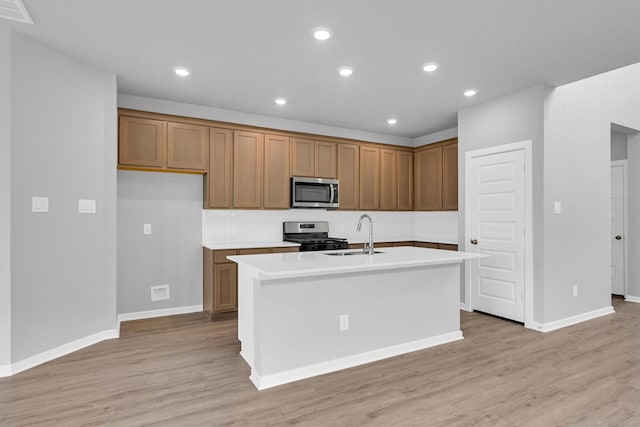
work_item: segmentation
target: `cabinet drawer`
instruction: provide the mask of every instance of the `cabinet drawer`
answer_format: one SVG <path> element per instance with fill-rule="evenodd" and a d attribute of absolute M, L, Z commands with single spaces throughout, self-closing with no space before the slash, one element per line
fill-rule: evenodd
<path fill-rule="evenodd" d="M 232 261 L 227 260 L 226 257 L 229 256 L 237 255 L 239 251 L 235 250 L 216 250 L 218 251 L 214 251 L 214 263 L 228 263 Z"/>
<path fill-rule="evenodd" d="M 458 247 L 457 245 L 447 244 L 438 244 L 438 249 L 456 251 L 458 251 Z"/>
<path fill-rule="evenodd" d="M 272 252 L 275 253 L 297 252 L 299 252 L 299 247 L 295 246 L 297 247 L 280 247 L 272 248 Z"/>

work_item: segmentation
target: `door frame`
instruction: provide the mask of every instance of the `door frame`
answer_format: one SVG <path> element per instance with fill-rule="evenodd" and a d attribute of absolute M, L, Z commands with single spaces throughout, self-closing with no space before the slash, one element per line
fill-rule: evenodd
<path fill-rule="evenodd" d="M 465 236 L 463 248 L 466 250 L 471 239 L 471 213 L 469 209 L 472 205 L 470 189 L 471 185 L 471 163 L 474 158 L 521 150 L 524 152 L 524 199 L 525 203 L 524 222 L 524 248 L 525 252 L 524 257 L 524 328 L 537 329 L 533 319 L 534 307 L 533 272 L 533 230 L 532 223 L 533 201 L 533 166 L 532 139 L 465 152 Z M 473 262 L 480 262 L 480 260 L 465 261 L 465 299 L 469 310 L 473 310 L 471 290 L 471 269 L 468 263 Z"/>
<path fill-rule="evenodd" d="M 623 212 L 624 219 L 623 220 L 623 246 L 624 254 L 623 258 L 624 266 L 624 281 L 623 292 L 625 299 L 627 296 L 629 275 L 628 274 L 628 229 L 628 160 L 624 159 L 625 160 L 617 160 L 609 162 L 611 167 L 617 167 L 621 166 L 623 170 Z"/>

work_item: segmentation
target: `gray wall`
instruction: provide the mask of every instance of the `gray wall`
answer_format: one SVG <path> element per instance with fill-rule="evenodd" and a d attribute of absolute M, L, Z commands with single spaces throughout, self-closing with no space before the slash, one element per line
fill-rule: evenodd
<path fill-rule="evenodd" d="M 118 171 L 118 178 L 118 314 L 197 305 L 202 305 L 202 184 L 204 178 L 200 175 L 124 171 Z M 150 286 L 170 284 L 170 299 L 152 302 L 150 298 Z M 152 224 L 152 235 L 143 235 L 144 223 Z"/>
<path fill-rule="evenodd" d="M 10 126 L 11 117 L 10 108 L 10 67 L 11 35 L 7 28 L 0 26 L 0 367 L 11 364 L 11 269 L 11 258 L 10 241 L 11 237 L 10 202 L 11 169 L 10 154 L 11 135 Z"/>
<path fill-rule="evenodd" d="M 534 320 L 541 318 L 542 287 L 540 280 L 542 272 L 541 256 L 543 228 L 541 210 L 543 165 L 542 166 L 543 148 L 543 102 L 546 90 L 544 86 L 540 85 L 521 92 L 463 110 L 458 113 L 458 152 L 459 180 L 459 239 L 461 247 L 465 247 L 465 156 L 466 152 L 474 150 L 527 140 L 532 140 L 533 150 L 533 234 L 534 256 Z M 464 301 L 468 302 L 468 289 L 464 288 Z"/>
<path fill-rule="evenodd" d="M 628 271 L 629 275 L 626 281 L 626 297 L 632 297 L 636 302 L 640 302 L 640 265 L 637 261 L 640 257 L 640 147 L 640 127 L 630 131 L 628 139 L 628 228 L 626 231 L 626 236 L 628 248 Z"/>
<path fill-rule="evenodd" d="M 556 88 L 549 95 L 545 103 L 544 203 L 544 258 L 544 296 L 545 300 L 544 321 L 548 322 L 605 308 L 611 305 L 610 270 L 611 257 L 610 234 L 610 145 L 612 123 L 640 130 L 640 63 Z M 555 216 L 551 208 L 555 200 L 563 202 L 563 213 Z M 571 285 L 579 285 L 578 297 L 572 297 Z M 629 259 L 633 262 L 639 254 L 629 253 Z M 630 219 L 638 221 L 639 216 L 630 212 Z"/>
<path fill-rule="evenodd" d="M 628 146 L 627 135 L 621 132 L 611 131 L 611 161 L 624 160 L 628 158 L 627 147 Z"/>
<path fill-rule="evenodd" d="M 116 87 L 115 76 L 98 71 L 17 33 L 13 33 L 11 63 L 11 282 L 12 362 L 16 362 L 62 345 L 115 327 L 115 231 Z M 50 213 L 31 213 L 31 196 L 48 196 Z M 97 214 L 78 214 L 78 202 L 80 198 L 97 200 Z"/>

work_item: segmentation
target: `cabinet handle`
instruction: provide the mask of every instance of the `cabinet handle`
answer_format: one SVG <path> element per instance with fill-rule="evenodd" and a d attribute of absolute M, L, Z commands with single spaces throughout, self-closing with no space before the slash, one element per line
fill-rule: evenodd
<path fill-rule="evenodd" d="M 474 239 L 471 239 L 470 243 L 474 245 L 477 245 L 478 244 L 478 240 Z"/>
<path fill-rule="evenodd" d="M 617 240 L 621 240 L 622 238 L 622 236 L 620 235 L 616 235 L 615 238 Z"/>

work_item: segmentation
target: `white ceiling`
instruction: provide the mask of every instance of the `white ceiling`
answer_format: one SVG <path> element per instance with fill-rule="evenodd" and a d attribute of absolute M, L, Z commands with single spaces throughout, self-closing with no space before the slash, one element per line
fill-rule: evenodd
<path fill-rule="evenodd" d="M 640 61 L 640 0 L 171 0 L 23 0 L 36 24 L 30 25 L 0 19 L 0 25 L 6 25 L 117 76 L 118 92 L 400 136 L 416 137 L 456 126 L 456 111 L 542 83 L 557 86 Z M 311 37 L 311 28 L 325 25 L 334 31 L 334 38 L 321 43 Z M 177 78 L 171 71 L 175 65 L 187 66 L 193 73 L 189 78 Z M 430 60 L 442 64 L 434 74 L 425 74 L 420 66 Z M 337 67 L 351 65 L 356 71 L 347 79 L 338 75 Z M 461 92 L 472 87 L 480 91 L 474 98 L 465 98 Z M 282 108 L 274 103 L 276 97 L 285 97 L 289 102 Z M 399 120 L 395 127 L 385 123 L 390 116 Z"/>

